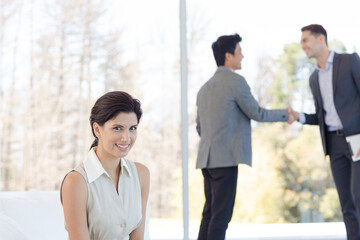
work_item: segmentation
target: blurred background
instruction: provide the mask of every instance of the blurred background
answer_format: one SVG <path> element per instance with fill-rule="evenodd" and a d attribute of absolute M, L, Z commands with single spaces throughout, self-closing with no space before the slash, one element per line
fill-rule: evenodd
<path fill-rule="evenodd" d="M 66 173 L 83 160 L 92 142 L 89 114 L 95 100 L 107 91 L 118 90 L 127 91 L 142 102 L 144 114 L 138 129 L 138 141 L 127 158 L 144 163 L 151 171 L 150 212 L 150 221 L 183 221 L 180 104 L 180 62 L 179 1 L 171 0 L 0 0 L 0 166 L 1 170 L 0 187 L 1 191 L 46 190 L 59 190 L 62 180 Z M 212 55 L 211 44 L 219 35 L 238 33 L 242 36 L 243 69 L 238 72 L 247 79 L 254 95 L 263 108 L 284 108 L 291 105 L 297 111 L 314 112 L 313 100 L 308 85 L 308 78 L 314 67 L 314 62 L 307 59 L 300 47 L 301 27 L 313 23 L 322 24 L 328 32 L 330 48 L 338 52 L 360 52 L 360 24 L 358 20 L 360 4 L 357 0 L 316 0 L 289 1 L 283 0 L 189 0 L 187 5 L 188 100 L 189 196 L 189 217 L 198 227 L 204 201 L 202 171 L 194 169 L 199 139 L 195 129 L 196 107 L 195 103 L 197 91 L 212 75 L 217 69 Z M 281 123 L 270 124 L 253 122 L 253 167 L 240 166 L 236 204 L 232 221 L 240 223 L 286 223 L 342 221 L 337 195 L 329 169 L 328 159 L 323 156 L 318 127 Z"/>

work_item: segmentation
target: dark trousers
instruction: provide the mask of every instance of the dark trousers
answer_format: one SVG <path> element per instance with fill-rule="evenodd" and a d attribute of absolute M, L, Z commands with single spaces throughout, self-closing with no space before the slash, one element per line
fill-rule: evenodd
<path fill-rule="evenodd" d="M 208 169 L 202 169 L 202 173 L 204 177 L 204 183 L 205 201 L 199 233 L 198 240 L 224 240 L 227 227 L 232 217 L 232 216 L 236 193 L 238 170 L 238 166 L 232 167 Z"/>
<path fill-rule="evenodd" d="M 347 240 L 360 240 L 360 226 L 359 222 L 360 210 L 360 161 L 354 162 L 351 157 L 350 151 L 344 135 L 328 132 L 326 134 L 328 150 L 330 157 L 330 164 L 333 177 L 339 197 L 342 212 L 347 234 Z"/>

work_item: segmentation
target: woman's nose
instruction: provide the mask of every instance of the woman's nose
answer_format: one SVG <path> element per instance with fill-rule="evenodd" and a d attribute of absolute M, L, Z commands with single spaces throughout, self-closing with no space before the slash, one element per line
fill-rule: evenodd
<path fill-rule="evenodd" d="M 124 131 L 121 136 L 121 141 L 126 142 L 127 142 L 129 138 L 129 134 L 128 131 Z"/>

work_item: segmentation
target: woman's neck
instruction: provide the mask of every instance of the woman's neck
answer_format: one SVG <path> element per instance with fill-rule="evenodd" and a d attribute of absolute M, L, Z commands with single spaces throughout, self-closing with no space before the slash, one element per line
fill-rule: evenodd
<path fill-rule="evenodd" d="M 103 150 L 103 148 L 99 147 L 95 150 L 95 152 L 96 154 L 106 172 L 111 176 L 115 176 L 119 174 L 121 166 L 120 162 L 120 158 L 114 158 L 107 155 Z"/>

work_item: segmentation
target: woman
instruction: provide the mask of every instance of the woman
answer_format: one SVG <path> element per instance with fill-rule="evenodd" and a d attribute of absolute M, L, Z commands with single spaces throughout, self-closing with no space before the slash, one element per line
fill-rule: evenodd
<path fill-rule="evenodd" d="M 63 206 L 66 226 L 70 240 L 105 240 L 120 239 L 140 240 L 144 239 L 145 218 L 147 201 L 149 192 L 149 171 L 146 166 L 124 159 L 136 141 L 137 129 L 142 113 L 140 102 L 124 92 L 114 91 L 105 94 L 97 100 L 91 111 L 90 122 L 95 139 L 86 158 L 72 171 L 65 176 L 61 189 L 61 198 Z"/>

